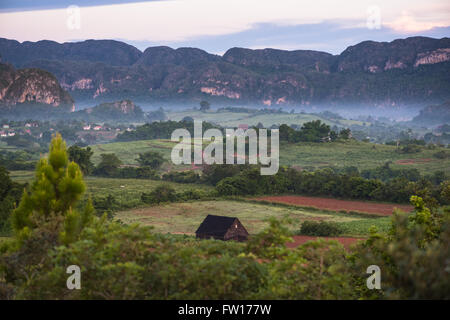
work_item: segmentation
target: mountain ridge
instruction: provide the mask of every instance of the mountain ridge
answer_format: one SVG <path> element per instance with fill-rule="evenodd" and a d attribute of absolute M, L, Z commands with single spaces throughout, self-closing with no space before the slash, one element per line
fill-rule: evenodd
<path fill-rule="evenodd" d="M 230 48 L 222 56 L 209 53 L 201 49 L 184 47 L 175 49 L 165 46 L 150 47 L 142 52 L 130 45 L 115 40 L 87 40 L 82 42 L 58 44 L 52 41 L 26 42 L 21 44 L 14 40 L 0 39 L 0 55 L 7 61 L 17 66 L 40 68 L 55 75 L 64 89 L 68 90 L 77 101 L 104 101 L 128 99 L 143 101 L 167 101 L 172 100 L 192 102 L 207 99 L 224 104 L 242 104 L 249 103 L 270 106 L 276 105 L 353 104 L 365 104 L 377 106 L 394 106 L 411 103 L 438 103 L 450 99 L 450 38 L 435 39 L 424 37 L 411 37 L 387 42 L 364 41 L 349 47 L 338 55 L 312 50 L 295 50 Z"/>

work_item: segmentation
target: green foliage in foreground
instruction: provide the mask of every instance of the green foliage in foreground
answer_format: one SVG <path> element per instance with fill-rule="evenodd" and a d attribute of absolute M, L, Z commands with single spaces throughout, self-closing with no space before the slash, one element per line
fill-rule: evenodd
<path fill-rule="evenodd" d="M 392 225 L 388 234 L 381 234 L 374 230 L 370 238 L 366 242 L 361 243 L 349 260 L 353 262 L 352 271 L 358 270 L 361 266 L 373 264 L 379 266 L 382 272 L 382 291 L 373 296 L 397 299 L 407 298 L 412 299 L 450 299 L 450 258 L 450 212 L 448 208 L 441 212 L 424 207 L 424 201 L 419 197 L 413 196 L 410 201 L 415 207 L 415 213 L 411 215 L 396 213 L 392 218 Z M 363 285 L 361 295 L 369 295 L 368 290 Z"/>
<path fill-rule="evenodd" d="M 10 233 L 10 220 L 9 218 L 14 208 L 18 203 L 21 197 L 24 186 L 18 183 L 11 180 L 8 172 L 4 168 L 0 166 L 0 235 L 6 235 Z"/>
<path fill-rule="evenodd" d="M 36 173 L 36 179 L 31 188 L 23 197 L 19 207 L 14 213 L 14 239 L 0 243 L 0 299 L 345 299 L 388 298 L 450 298 L 449 256 L 450 232 L 450 213 L 427 209 L 420 197 L 412 197 L 416 209 L 413 215 L 395 214 L 389 234 L 385 235 L 374 232 L 368 241 L 361 244 L 348 254 L 337 242 L 314 241 L 294 249 L 287 249 L 286 244 L 290 239 L 289 231 L 280 220 L 271 219 L 269 227 L 253 237 L 246 243 L 224 242 L 212 240 L 200 240 L 158 235 L 139 225 L 124 225 L 93 216 L 92 207 L 89 203 L 83 211 L 75 211 L 74 206 L 84 190 L 80 169 L 73 163 L 68 163 L 63 141 L 58 135 L 52 142 L 48 160 L 41 160 Z M 381 291 L 367 290 L 365 269 L 372 264 L 380 266 L 382 273 Z M 81 267 L 81 290 L 68 290 L 66 286 L 67 277 L 66 268 L 74 264 Z"/>

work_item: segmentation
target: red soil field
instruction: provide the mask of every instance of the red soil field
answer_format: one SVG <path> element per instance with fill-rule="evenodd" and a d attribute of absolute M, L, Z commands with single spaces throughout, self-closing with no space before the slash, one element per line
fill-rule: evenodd
<path fill-rule="evenodd" d="M 337 199 L 313 197 L 297 196 L 267 196 L 253 199 L 254 200 L 265 201 L 295 205 L 335 211 L 339 211 L 343 210 L 348 212 L 351 211 L 381 215 L 385 216 L 392 215 L 394 208 L 397 208 L 405 212 L 410 212 L 414 207 L 407 205 L 388 204 L 359 201 L 337 200 Z"/>
<path fill-rule="evenodd" d="M 406 165 L 418 163 L 426 163 L 432 161 L 432 159 L 428 158 L 422 158 L 420 159 L 404 159 L 398 160 L 394 163 L 401 165 Z"/>
<path fill-rule="evenodd" d="M 349 248 L 351 244 L 355 243 L 359 240 L 363 240 L 363 238 L 341 237 L 325 237 L 305 236 L 293 236 L 294 242 L 290 242 L 285 245 L 289 248 L 295 248 L 311 240 L 325 239 L 326 240 L 336 240 L 339 242 L 347 249 Z"/>

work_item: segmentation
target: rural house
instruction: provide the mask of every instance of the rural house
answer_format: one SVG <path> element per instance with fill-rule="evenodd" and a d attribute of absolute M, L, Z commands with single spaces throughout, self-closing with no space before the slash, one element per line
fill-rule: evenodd
<path fill-rule="evenodd" d="M 212 238 L 226 241 L 229 240 L 243 241 L 247 240 L 249 234 L 245 228 L 241 223 L 238 218 L 234 217 L 217 216 L 213 215 L 208 215 L 204 220 L 199 227 L 196 232 L 196 237 L 203 239 L 208 239 Z"/>

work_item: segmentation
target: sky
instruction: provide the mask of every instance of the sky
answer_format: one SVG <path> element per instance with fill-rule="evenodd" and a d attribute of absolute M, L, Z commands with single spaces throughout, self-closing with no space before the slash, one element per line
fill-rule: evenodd
<path fill-rule="evenodd" d="M 212 53 L 222 54 L 231 47 L 262 48 L 274 48 L 290 50 L 305 49 L 324 51 L 339 55 L 346 47 L 365 40 L 386 41 L 413 36 L 427 36 L 437 38 L 450 37 L 450 0 L 341 0 L 313 0 L 309 1 L 295 0 L 161 0 L 149 1 L 105 0 L 45 0 L 41 1 L 25 0 L 0 0 L 0 37 L 22 41 L 53 40 L 59 42 L 81 41 L 88 39 L 115 39 L 131 44 L 142 50 L 150 46 L 166 45 L 174 48 L 183 47 L 197 47 Z"/>

